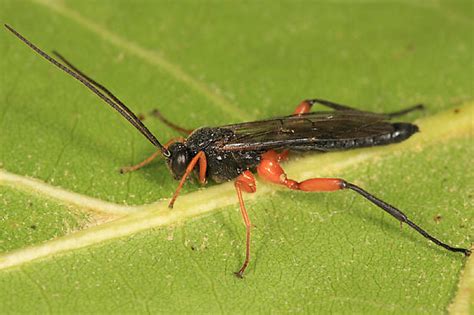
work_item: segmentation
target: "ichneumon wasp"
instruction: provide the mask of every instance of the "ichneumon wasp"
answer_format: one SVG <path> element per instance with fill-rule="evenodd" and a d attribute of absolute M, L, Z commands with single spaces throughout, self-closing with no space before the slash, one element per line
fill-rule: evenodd
<path fill-rule="evenodd" d="M 311 192 L 324 192 L 348 189 L 357 193 L 436 244 L 452 252 L 460 252 L 467 256 L 471 254 L 470 249 L 453 247 L 437 239 L 409 219 L 403 212 L 361 188 L 340 178 L 313 178 L 298 182 L 289 178 L 279 163 L 287 158 L 290 151 L 314 151 L 325 152 L 391 144 L 404 141 L 418 131 L 418 127 L 410 123 L 390 123 L 390 119 L 424 107 L 416 105 L 397 112 L 382 114 L 358 110 L 351 107 L 320 99 L 311 99 L 303 101 L 295 110 L 292 115 L 257 121 L 234 124 L 216 127 L 206 127 L 190 130 L 179 127 L 166 119 L 159 112 L 155 112 L 156 116 L 167 125 L 176 130 L 186 134 L 187 138 L 172 139 L 163 146 L 134 113 L 105 87 L 79 70 L 58 53 L 54 53 L 60 61 L 47 54 L 6 24 L 7 29 L 32 49 L 51 63 L 79 81 L 123 116 L 159 150 L 142 162 L 134 166 L 122 168 L 122 172 L 137 170 L 162 154 L 174 178 L 180 180 L 168 207 L 172 208 L 184 183 L 192 172 L 196 171 L 200 183 L 205 184 L 208 177 L 217 182 L 234 181 L 241 212 L 246 228 L 246 256 L 241 268 L 235 274 L 241 278 L 250 261 L 250 245 L 251 225 L 241 192 L 252 193 L 256 191 L 256 182 L 252 171 L 256 171 L 260 177 L 270 182 L 285 186 L 290 189 Z M 329 107 L 334 111 L 318 112 L 311 112 L 311 108 L 316 103 Z"/>

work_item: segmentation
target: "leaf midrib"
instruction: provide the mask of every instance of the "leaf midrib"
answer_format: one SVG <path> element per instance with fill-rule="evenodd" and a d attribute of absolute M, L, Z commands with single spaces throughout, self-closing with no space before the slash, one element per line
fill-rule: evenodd
<path fill-rule="evenodd" d="M 2 171 L 0 175 L 0 184 L 7 185 L 20 190 L 30 191 L 66 204 L 73 204 L 76 208 L 83 204 L 87 205 L 81 209 L 89 211 L 103 212 L 116 215 L 110 217 L 108 222 L 32 247 L 13 251 L 0 256 L 0 269 L 15 267 L 40 258 L 46 258 L 56 254 L 90 246 L 113 239 L 122 237 L 156 227 L 169 225 L 205 215 L 228 206 L 236 206 L 237 200 L 232 182 L 215 186 L 180 196 L 173 210 L 167 209 L 168 200 L 163 200 L 146 205 L 136 206 L 126 206 L 110 203 L 55 187 L 39 181 Z M 416 121 L 422 132 L 402 143 L 381 147 L 377 147 L 343 152 L 311 155 L 286 163 L 285 168 L 292 178 L 299 179 L 321 176 L 337 175 L 341 170 L 370 161 L 377 157 L 383 157 L 398 152 L 420 151 L 432 145 L 439 145 L 446 141 L 471 135 L 474 130 L 471 118 L 474 114 L 474 101 L 452 110 Z M 245 195 L 245 201 L 249 201 L 268 196 L 283 188 L 258 181 L 257 186 L 257 193 Z M 324 165 L 324 171 L 312 169 L 310 165 Z"/>

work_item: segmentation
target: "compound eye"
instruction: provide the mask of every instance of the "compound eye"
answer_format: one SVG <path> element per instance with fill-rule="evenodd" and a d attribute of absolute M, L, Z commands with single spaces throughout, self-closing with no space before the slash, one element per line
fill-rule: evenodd
<path fill-rule="evenodd" d="M 178 153 L 173 160 L 172 167 L 173 174 L 178 178 L 184 175 L 185 172 L 188 164 L 188 154 L 184 153 Z"/>

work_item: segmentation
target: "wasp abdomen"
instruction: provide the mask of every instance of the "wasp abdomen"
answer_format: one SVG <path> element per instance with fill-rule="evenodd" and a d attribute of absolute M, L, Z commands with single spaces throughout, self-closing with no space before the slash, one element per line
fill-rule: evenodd
<path fill-rule="evenodd" d="M 291 150 L 300 151 L 336 151 L 383 145 L 400 142 L 408 138 L 415 133 L 419 131 L 418 127 L 416 125 L 408 123 L 394 123 L 392 125 L 393 129 L 384 133 L 373 136 L 356 137 L 341 139 L 320 139 L 316 138 L 313 140 L 303 139 L 305 143 L 300 145 L 292 144 L 291 146 Z"/>
<path fill-rule="evenodd" d="M 394 123 L 392 124 L 395 129 L 395 131 L 391 134 L 391 138 L 395 141 L 393 142 L 399 142 L 404 140 L 408 138 L 415 133 L 419 131 L 419 130 L 418 126 L 410 123 Z"/>
<path fill-rule="evenodd" d="M 367 147 L 374 146 L 383 145 L 400 142 L 408 138 L 415 133 L 419 131 L 419 129 L 416 125 L 409 123 L 393 123 L 392 125 L 394 129 L 392 132 L 380 135 L 362 138 L 354 139 L 349 139 L 340 141 L 333 149 L 348 149 L 362 147 Z"/>

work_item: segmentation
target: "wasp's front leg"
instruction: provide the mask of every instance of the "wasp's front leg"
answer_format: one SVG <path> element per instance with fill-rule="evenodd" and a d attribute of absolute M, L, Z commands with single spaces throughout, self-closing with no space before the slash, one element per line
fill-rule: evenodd
<path fill-rule="evenodd" d="M 204 185 L 206 182 L 207 160 L 204 151 L 201 151 L 196 154 L 188 165 L 184 174 L 181 179 L 179 184 L 168 206 L 169 208 L 173 208 L 174 203 L 179 195 L 181 189 L 190 173 L 192 172 L 195 166 L 199 163 L 199 182 Z"/>
<path fill-rule="evenodd" d="M 162 153 L 161 151 L 156 151 L 150 156 L 141 162 L 135 165 L 129 166 L 127 166 L 120 168 L 120 173 L 124 174 L 125 173 L 131 172 L 139 169 L 149 164 L 157 157 L 163 154 Z M 167 142 L 164 146 L 167 150 L 172 143 L 177 142 L 183 142 L 185 138 L 181 137 L 175 137 L 177 138 L 173 138 Z"/>

